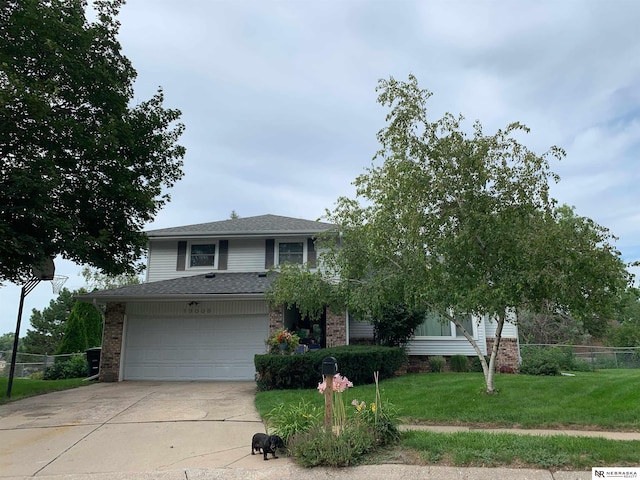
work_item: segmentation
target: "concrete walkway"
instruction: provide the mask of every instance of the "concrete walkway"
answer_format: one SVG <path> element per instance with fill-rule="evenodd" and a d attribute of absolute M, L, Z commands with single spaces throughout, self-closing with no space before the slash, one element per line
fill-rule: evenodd
<path fill-rule="evenodd" d="M 591 472 L 552 472 L 544 470 L 497 468 L 467 468 L 394 464 L 363 466 L 340 469 L 315 468 L 305 469 L 297 467 L 290 458 L 263 460 L 261 455 L 250 455 L 250 440 L 254 432 L 264 431 L 264 426 L 254 406 L 255 384 L 251 382 L 124 382 L 115 384 L 103 383 L 29 398 L 0 406 L 0 479 L 85 480 L 136 480 L 265 479 L 398 480 L 432 478 L 442 480 L 501 479 L 534 480 L 590 480 Z M 597 436 L 622 440 L 640 440 L 639 433 L 496 429 L 492 431 L 545 435 L 574 435 Z M 445 432 L 471 430 L 467 427 L 405 426 L 404 429 L 420 429 Z"/>
<path fill-rule="evenodd" d="M 439 432 L 444 433 L 467 432 L 473 432 L 477 431 L 495 433 L 507 433 L 527 435 L 546 436 L 564 435 L 576 437 L 588 437 L 601 438 L 613 440 L 619 440 L 640 441 L 640 432 L 623 432 L 601 431 L 576 430 L 564 429 L 530 429 L 508 428 L 481 428 L 462 426 L 422 425 L 404 425 L 400 426 L 400 431 L 407 431 L 411 430 Z"/>

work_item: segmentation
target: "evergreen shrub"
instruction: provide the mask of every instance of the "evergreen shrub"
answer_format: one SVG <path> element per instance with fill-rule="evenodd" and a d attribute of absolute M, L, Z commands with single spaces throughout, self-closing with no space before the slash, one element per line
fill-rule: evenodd
<path fill-rule="evenodd" d="M 431 356 L 428 360 L 429 365 L 431 373 L 440 373 L 444 371 L 444 368 L 446 364 L 444 357 L 440 356 Z"/>
<path fill-rule="evenodd" d="M 322 379 L 322 362 L 325 357 L 331 356 L 336 358 L 339 372 L 350 379 L 355 385 L 369 384 L 373 382 L 373 373 L 378 371 L 380 379 L 393 377 L 407 361 L 406 353 L 403 348 L 395 347 L 367 346 L 342 346 L 312 351 L 297 355 L 272 355 L 268 354 L 256 355 L 254 359 L 257 375 L 258 390 L 315 388 Z"/>
<path fill-rule="evenodd" d="M 455 355 L 451 357 L 450 362 L 451 370 L 455 372 L 468 372 L 469 369 L 468 364 L 468 360 L 466 356 L 462 355 Z"/>
<path fill-rule="evenodd" d="M 82 378 L 86 377 L 88 366 L 85 356 L 82 354 L 78 354 L 64 360 L 58 360 L 52 365 L 45 370 L 43 377 L 44 380 L 53 380 L 77 378 Z"/>
<path fill-rule="evenodd" d="M 530 347 L 521 349 L 522 361 L 519 367 L 520 374 L 535 375 L 560 375 L 561 371 L 561 362 L 565 354 L 558 349 Z"/>

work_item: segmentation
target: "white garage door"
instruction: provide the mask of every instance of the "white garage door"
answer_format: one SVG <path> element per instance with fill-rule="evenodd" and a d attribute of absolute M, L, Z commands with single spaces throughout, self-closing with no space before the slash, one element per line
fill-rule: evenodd
<path fill-rule="evenodd" d="M 268 318 L 262 315 L 246 316 L 182 318 L 164 318 L 138 317 L 128 318 L 125 341 L 124 380 L 253 380 L 255 373 L 254 354 L 265 353 L 265 340 L 268 334 Z"/>

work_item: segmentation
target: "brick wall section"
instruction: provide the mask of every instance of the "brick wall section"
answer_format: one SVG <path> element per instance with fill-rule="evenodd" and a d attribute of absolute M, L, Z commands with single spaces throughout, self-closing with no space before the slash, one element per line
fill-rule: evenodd
<path fill-rule="evenodd" d="M 326 312 L 326 348 L 332 347 L 347 345 L 346 330 L 346 312 L 335 313 L 327 309 Z"/>
<path fill-rule="evenodd" d="M 496 361 L 496 372 L 509 373 L 514 373 L 518 371 L 519 365 L 519 357 L 517 339 L 513 338 L 502 338 L 500 344 L 498 355 Z M 429 356 L 425 355 L 409 355 L 408 360 L 407 373 L 430 373 L 429 360 Z M 446 371 L 451 371 L 450 364 L 450 356 L 444 356 L 446 363 L 444 369 Z M 490 354 L 494 338 L 488 338 L 487 343 L 488 353 Z M 477 357 L 469 357 L 470 361 Z"/>
<path fill-rule="evenodd" d="M 519 367 L 519 356 L 517 338 L 501 338 L 496 361 L 496 371 L 504 371 L 510 373 L 517 372 Z M 489 356 L 491 351 L 492 351 L 494 339 L 492 338 L 487 338 L 487 351 Z"/>
<path fill-rule="evenodd" d="M 346 344 L 346 312 L 334 313 L 327 309 L 326 314 L 326 347 L 342 346 Z M 271 307 L 269 313 L 269 329 L 270 335 L 274 333 L 278 330 L 284 327 L 283 307 Z"/>
<path fill-rule="evenodd" d="M 106 308 L 100 364 L 99 381 L 104 382 L 115 382 L 119 381 L 119 375 L 123 334 L 125 311 L 125 303 L 108 303 Z"/>
<path fill-rule="evenodd" d="M 406 369 L 406 373 L 430 373 L 431 369 L 429 363 L 430 356 L 424 355 L 410 355 L 408 358 L 408 363 Z M 442 356 L 445 360 L 444 372 L 451 372 L 451 356 L 434 355 L 437 356 Z M 470 364 L 471 360 L 476 357 L 468 357 L 468 364 Z"/>
<path fill-rule="evenodd" d="M 270 307 L 269 312 L 269 335 L 273 334 L 280 329 L 284 328 L 284 318 L 283 311 L 282 307 Z"/>

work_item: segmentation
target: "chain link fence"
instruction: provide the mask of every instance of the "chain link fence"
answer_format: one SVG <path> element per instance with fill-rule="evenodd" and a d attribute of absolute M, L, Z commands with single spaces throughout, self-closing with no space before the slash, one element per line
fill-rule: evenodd
<path fill-rule="evenodd" d="M 51 355 L 33 354 L 18 352 L 17 354 L 14 374 L 14 378 L 29 378 L 35 375 L 44 374 L 44 371 L 55 363 L 57 359 L 68 359 L 74 356 L 73 354 L 57 355 Z M 5 377 L 9 376 L 12 357 L 12 351 L 0 351 L 0 376 Z"/>
<path fill-rule="evenodd" d="M 578 366 L 582 366 L 586 370 L 625 368 L 640 368 L 640 347 L 613 347 L 586 345 L 567 345 L 545 344 L 521 344 L 521 355 L 529 349 L 549 349 L 558 354 L 558 357 L 564 357 Z"/>

